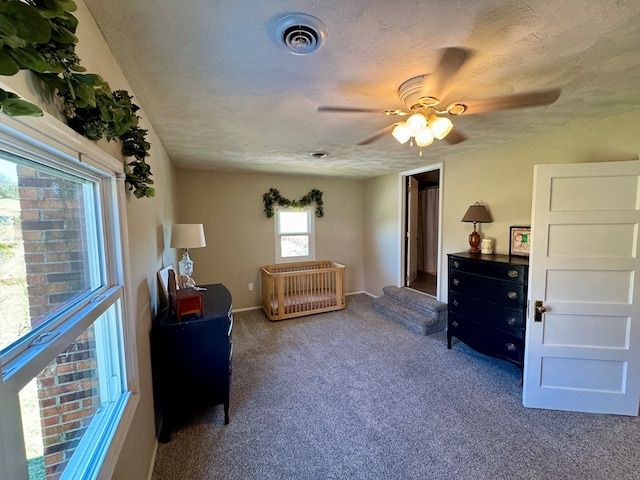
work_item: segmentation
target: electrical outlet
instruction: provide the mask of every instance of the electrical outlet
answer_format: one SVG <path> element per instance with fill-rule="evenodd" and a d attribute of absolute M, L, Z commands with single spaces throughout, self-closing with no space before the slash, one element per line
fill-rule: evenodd
<path fill-rule="evenodd" d="M 253 291 L 254 288 L 254 284 L 252 283 L 248 283 L 248 289 L 249 291 Z"/>

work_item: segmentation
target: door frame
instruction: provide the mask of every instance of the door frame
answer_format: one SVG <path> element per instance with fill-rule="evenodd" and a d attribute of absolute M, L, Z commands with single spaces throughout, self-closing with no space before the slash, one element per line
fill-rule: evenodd
<path fill-rule="evenodd" d="M 407 177 L 430 171 L 439 170 L 439 204 L 437 262 L 437 275 L 436 300 L 440 301 L 442 297 L 441 289 L 442 285 L 441 281 L 442 275 L 442 223 L 444 163 L 440 162 L 400 172 L 398 175 L 399 189 L 399 198 L 398 205 L 399 209 L 398 220 L 398 231 L 397 236 L 399 244 L 397 249 L 400 253 L 399 266 L 397 281 L 397 286 L 401 287 L 405 286 L 406 280 L 406 269 L 407 253 L 406 248 L 407 216 Z"/>

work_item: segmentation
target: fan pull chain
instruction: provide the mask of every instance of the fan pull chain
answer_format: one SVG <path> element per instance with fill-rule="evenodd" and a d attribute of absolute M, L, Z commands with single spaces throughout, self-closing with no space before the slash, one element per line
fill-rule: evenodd
<path fill-rule="evenodd" d="M 422 157 L 423 155 L 422 147 L 421 147 L 419 152 L 419 156 Z"/>

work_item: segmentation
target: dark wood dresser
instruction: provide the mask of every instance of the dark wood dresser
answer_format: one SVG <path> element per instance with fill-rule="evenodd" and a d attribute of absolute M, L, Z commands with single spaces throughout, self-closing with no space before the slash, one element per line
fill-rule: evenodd
<path fill-rule="evenodd" d="M 481 353 L 506 360 L 523 368 L 527 299 L 528 258 L 504 256 L 465 253 L 448 254 L 448 275 L 449 287 L 447 333 L 448 348 L 451 349 L 451 341 L 454 336 Z"/>
<path fill-rule="evenodd" d="M 207 290 L 203 294 L 204 308 L 204 315 L 192 314 L 183 316 L 180 321 L 166 309 L 152 330 L 151 339 L 154 385 L 157 415 L 157 424 L 160 442 L 169 441 L 171 431 L 178 421 L 194 413 L 197 409 L 220 404 L 224 405 L 225 424 L 229 424 L 229 400 L 232 364 L 232 339 L 233 317 L 231 312 L 232 300 L 230 293 L 222 284 L 204 285 Z"/>

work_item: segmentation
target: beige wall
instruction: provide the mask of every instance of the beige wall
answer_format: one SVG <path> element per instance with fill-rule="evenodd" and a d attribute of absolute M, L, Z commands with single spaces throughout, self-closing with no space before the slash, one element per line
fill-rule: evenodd
<path fill-rule="evenodd" d="M 468 250 L 468 236 L 472 229 L 471 224 L 459 222 L 469 205 L 477 201 L 489 206 L 494 222 L 480 225 L 481 236 L 494 239 L 496 253 L 509 254 L 509 225 L 530 225 L 533 168 L 535 164 L 556 163 L 585 163 L 601 161 L 637 160 L 640 152 L 640 109 L 595 121 L 566 125 L 560 130 L 537 138 L 472 153 L 462 154 L 457 159 L 444 162 L 441 184 L 443 194 L 442 255 Z M 387 175 L 365 181 L 365 264 L 366 290 L 378 296 L 383 285 L 397 285 L 400 265 L 400 254 L 394 243 L 399 237 L 397 207 L 392 206 L 399 194 L 398 175 Z M 446 302 L 446 262 L 442 262 L 440 294 Z"/>
<path fill-rule="evenodd" d="M 365 281 L 365 290 L 369 293 L 377 296 L 382 295 L 382 287 L 390 285 L 397 285 L 399 280 L 400 240 L 398 230 L 398 220 L 400 208 L 400 194 L 398 188 L 398 174 L 389 174 L 365 181 L 364 194 L 365 203 L 364 214 L 364 221 L 365 243 L 364 247 Z"/>
<path fill-rule="evenodd" d="M 277 188 L 282 196 L 291 200 L 300 199 L 315 187 L 323 192 L 324 217 L 315 219 L 316 235 L 316 260 L 332 260 L 347 265 L 347 292 L 363 291 L 364 287 L 363 276 L 363 182 L 358 180 L 340 180 L 313 177 L 213 172 L 178 169 L 177 174 L 177 185 L 180 196 L 177 223 L 204 223 L 207 244 L 205 248 L 191 249 L 190 254 L 194 264 L 194 278 L 198 284 L 223 283 L 232 293 L 234 309 L 260 306 L 259 266 L 275 263 L 274 228 L 274 218 L 266 218 L 262 197 L 270 188 Z M 248 291 L 248 283 L 254 283 L 254 292 Z"/>
<path fill-rule="evenodd" d="M 151 166 L 156 189 L 156 198 L 137 199 L 129 195 L 127 206 L 130 256 L 131 260 L 129 267 L 133 294 L 131 310 L 134 314 L 140 383 L 140 401 L 112 479 L 147 479 L 156 443 L 152 391 L 149 346 L 149 334 L 157 303 L 157 291 L 156 272 L 166 263 L 173 261 L 173 251 L 167 249 L 169 232 L 164 230 L 162 226 L 173 222 L 175 200 L 173 180 L 174 169 L 161 143 L 148 122 L 143 120 L 142 127 L 149 129 L 148 139 L 152 145 L 151 155 L 147 160 Z M 82 64 L 91 73 L 100 74 L 110 85 L 112 89 L 125 89 L 135 95 L 115 61 L 100 32 L 83 2 L 76 0 L 79 9 L 74 13 L 79 21 L 77 33 L 80 40 L 77 49 Z M 50 97 L 42 95 L 36 82 L 24 71 L 14 77 L 1 77 L 2 83 L 57 117 L 62 119 Z M 120 158 L 120 143 L 102 141 L 98 144 L 114 156 Z M 70 130 L 69 135 L 77 135 Z"/>

